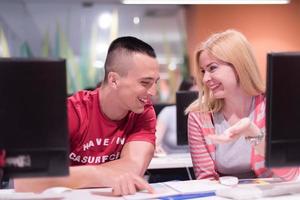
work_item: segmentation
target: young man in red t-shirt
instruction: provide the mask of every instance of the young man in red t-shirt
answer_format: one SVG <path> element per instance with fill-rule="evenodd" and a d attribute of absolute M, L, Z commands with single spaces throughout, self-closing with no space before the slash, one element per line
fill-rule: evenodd
<path fill-rule="evenodd" d="M 1 185 L 3 176 L 3 168 L 5 164 L 5 151 L 0 149 L 0 187 L 1 189 Z"/>
<path fill-rule="evenodd" d="M 133 194 L 140 189 L 145 189 L 152 193 L 153 190 L 147 182 L 142 178 L 154 153 L 156 116 L 153 107 L 150 102 L 150 97 L 156 94 L 156 85 L 159 78 L 159 67 L 154 50 L 150 45 L 134 37 L 122 37 L 113 41 L 109 48 L 105 64 L 105 77 L 100 87 L 93 91 L 81 91 L 68 98 L 68 111 L 70 142 L 70 152 L 69 156 L 71 165 L 69 177 L 55 178 L 25 179 L 19 179 L 15 180 L 15 189 L 18 191 L 40 191 L 46 188 L 56 186 L 62 186 L 74 188 L 95 187 L 112 187 L 115 195 L 122 195 Z"/>

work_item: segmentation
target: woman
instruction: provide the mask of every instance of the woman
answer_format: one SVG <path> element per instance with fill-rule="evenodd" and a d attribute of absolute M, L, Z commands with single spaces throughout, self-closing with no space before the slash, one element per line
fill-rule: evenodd
<path fill-rule="evenodd" d="M 271 177 L 279 177 L 288 180 L 298 177 L 298 168 L 268 169 L 264 167 L 265 131 L 265 95 L 264 97 L 265 86 L 260 76 L 258 67 L 250 46 L 244 35 L 237 31 L 233 30 L 227 30 L 225 32 L 214 34 L 206 41 L 202 45 L 196 54 L 196 60 L 197 64 L 196 71 L 197 84 L 199 89 L 203 91 L 203 96 L 199 96 L 198 100 L 192 103 L 186 111 L 189 112 L 188 123 L 189 144 L 194 167 L 194 171 L 197 179 L 201 179 L 205 178 L 217 180 L 220 176 L 227 175 L 232 175 L 242 178 Z"/>

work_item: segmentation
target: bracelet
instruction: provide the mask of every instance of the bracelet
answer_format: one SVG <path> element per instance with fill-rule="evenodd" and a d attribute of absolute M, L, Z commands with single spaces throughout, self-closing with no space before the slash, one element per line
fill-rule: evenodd
<path fill-rule="evenodd" d="M 245 137 L 246 141 L 255 146 L 261 143 L 263 140 L 265 136 L 265 132 L 261 130 L 259 135 L 253 136 L 249 136 Z"/>

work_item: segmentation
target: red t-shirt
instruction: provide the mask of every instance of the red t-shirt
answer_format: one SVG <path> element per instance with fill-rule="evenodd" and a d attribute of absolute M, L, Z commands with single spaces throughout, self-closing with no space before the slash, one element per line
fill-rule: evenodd
<path fill-rule="evenodd" d="M 144 113 L 137 114 L 130 111 L 124 119 L 117 121 L 110 120 L 103 114 L 100 108 L 99 97 L 99 89 L 92 91 L 81 91 L 68 98 L 68 116 L 70 140 L 70 151 L 69 158 L 72 165 L 99 164 L 120 158 L 121 151 L 125 143 L 132 141 L 146 141 L 155 144 L 155 132 L 156 116 L 152 104 L 145 105 Z"/>
<path fill-rule="evenodd" d="M 0 171 L 1 169 L 2 168 L 3 168 L 5 164 L 5 151 L 0 149 Z M 0 182 L 1 180 L 1 175 L 0 177 Z"/>

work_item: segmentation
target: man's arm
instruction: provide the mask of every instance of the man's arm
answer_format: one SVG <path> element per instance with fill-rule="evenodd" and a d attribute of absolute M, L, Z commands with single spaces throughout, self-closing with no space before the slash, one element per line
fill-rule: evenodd
<path fill-rule="evenodd" d="M 125 144 L 122 150 L 120 159 L 99 165 L 91 165 L 70 167 L 70 176 L 55 178 L 43 178 L 21 179 L 15 179 L 14 182 L 16 191 L 21 192 L 27 191 L 36 192 L 40 192 L 47 188 L 57 186 L 61 186 L 73 188 L 98 187 L 112 187 L 115 195 L 121 195 L 132 194 L 141 189 L 146 189 L 151 192 L 153 192 L 153 190 L 146 181 L 142 178 L 153 156 L 154 148 L 152 143 L 140 141 L 133 141 Z"/>

